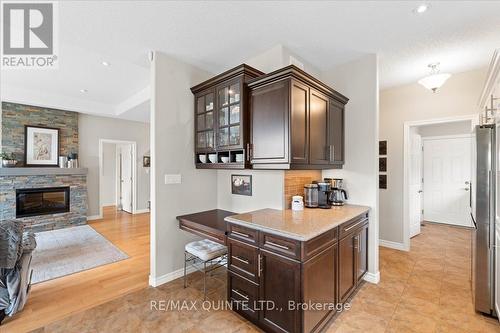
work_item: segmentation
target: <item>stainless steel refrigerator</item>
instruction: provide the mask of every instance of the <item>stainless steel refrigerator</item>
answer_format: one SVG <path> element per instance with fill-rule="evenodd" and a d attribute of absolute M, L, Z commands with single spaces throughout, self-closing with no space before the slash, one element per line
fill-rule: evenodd
<path fill-rule="evenodd" d="M 484 125 L 475 127 L 473 139 L 473 172 L 471 184 L 471 216 L 474 227 L 472 241 L 472 287 L 475 310 L 490 315 L 495 315 L 495 242 L 496 202 L 495 197 L 497 148 L 496 125 Z"/>

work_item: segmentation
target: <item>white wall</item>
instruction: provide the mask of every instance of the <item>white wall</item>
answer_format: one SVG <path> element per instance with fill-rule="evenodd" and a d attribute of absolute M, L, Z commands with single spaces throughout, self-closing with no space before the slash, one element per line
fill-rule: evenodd
<path fill-rule="evenodd" d="M 79 114 L 78 124 L 79 128 L 79 161 L 81 166 L 89 169 L 87 177 L 88 197 L 88 216 L 95 216 L 99 215 L 99 140 L 104 139 L 133 141 L 137 142 L 137 209 L 141 210 L 147 208 L 150 195 L 150 180 L 148 170 L 142 167 L 142 155 L 149 150 L 149 124 L 138 122 L 106 117 L 101 117 L 82 114 Z"/>
<path fill-rule="evenodd" d="M 470 134 L 472 130 L 472 121 L 458 121 L 456 122 L 452 122 L 439 124 L 423 125 L 417 127 L 419 133 L 422 137 L 437 136 L 457 135 L 464 134 Z"/>
<path fill-rule="evenodd" d="M 214 75 L 174 59 L 161 52 L 155 52 L 151 70 L 151 89 L 152 93 L 151 108 L 151 169 L 152 185 L 151 236 L 151 257 L 150 284 L 154 286 L 168 281 L 182 274 L 185 244 L 196 237 L 178 228 L 177 215 L 217 208 L 217 173 L 213 170 L 196 170 L 193 162 L 194 140 L 193 130 L 194 126 L 193 97 L 190 91 L 191 87 Z M 182 174 L 182 184 L 165 185 L 164 178 L 165 174 Z"/>
<path fill-rule="evenodd" d="M 378 247 L 378 217 L 379 213 L 378 208 L 378 122 L 379 118 L 378 103 L 378 64 L 376 55 L 367 55 L 360 59 L 337 67 L 330 71 L 323 73 L 322 80 L 349 98 L 345 111 L 345 164 L 342 170 L 323 170 L 323 177 L 335 177 L 345 179 L 345 186 L 349 195 L 348 203 L 370 206 L 369 237 L 369 273 L 367 279 L 373 282 L 378 282 L 379 276 Z"/>
<path fill-rule="evenodd" d="M 101 203 L 104 206 L 116 205 L 116 192 L 117 174 L 116 169 L 117 165 L 116 160 L 116 144 L 112 143 L 103 143 L 103 151 L 102 170 L 101 177 L 102 187 L 101 196 L 102 194 Z"/>
<path fill-rule="evenodd" d="M 388 188 L 380 191 L 380 239 L 401 244 L 404 242 L 403 225 L 403 145 L 404 141 L 403 132 L 405 121 L 411 121 L 424 120 L 469 115 L 477 113 L 477 104 L 486 74 L 486 68 L 453 75 L 437 92 L 433 93 L 416 83 L 381 91 L 380 98 L 380 140 L 387 140 L 388 150 L 387 164 Z"/>
<path fill-rule="evenodd" d="M 241 213 L 264 208 L 284 209 L 284 172 L 279 170 L 221 170 L 217 172 L 217 204 L 220 209 Z M 236 195 L 231 193 L 231 174 L 239 174 L 252 175 L 252 196 L 248 196 Z"/>
<path fill-rule="evenodd" d="M 314 76 L 318 77 L 320 76 L 320 72 L 316 67 L 309 63 L 299 56 L 287 48 L 280 44 L 279 44 L 259 54 L 242 62 L 260 70 L 265 73 L 268 73 L 289 65 L 290 65 L 291 56 L 302 63 L 305 71 Z M 233 66 L 239 65 L 238 63 Z"/>

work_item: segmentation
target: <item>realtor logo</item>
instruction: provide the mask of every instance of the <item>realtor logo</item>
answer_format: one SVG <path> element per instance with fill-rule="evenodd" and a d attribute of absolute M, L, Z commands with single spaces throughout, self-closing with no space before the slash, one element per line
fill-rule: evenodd
<path fill-rule="evenodd" d="M 7 68 L 21 68 L 25 69 L 30 68 L 57 68 L 56 41 L 56 15 L 57 3 L 51 2 L 38 2 L 34 3 L 20 2 L 3 2 L 2 7 L 3 17 L 2 32 L 2 69 Z"/>

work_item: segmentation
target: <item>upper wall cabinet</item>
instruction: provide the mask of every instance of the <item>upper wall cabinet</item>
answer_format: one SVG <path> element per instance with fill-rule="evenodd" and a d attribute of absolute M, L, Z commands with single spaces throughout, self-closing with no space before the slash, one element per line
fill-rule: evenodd
<path fill-rule="evenodd" d="M 249 127 L 248 104 L 248 88 L 246 84 L 249 80 L 265 74 L 247 65 L 243 64 L 191 88 L 195 98 L 194 104 L 195 112 L 195 163 L 197 168 L 207 168 L 242 169 L 249 166 Z"/>
<path fill-rule="evenodd" d="M 254 169 L 322 169 L 341 168 L 344 162 L 344 108 L 349 99 L 293 65 L 292 65 L 279 70 L 251 80 L 248 84 L 250 91 L 250 161 Z"/>

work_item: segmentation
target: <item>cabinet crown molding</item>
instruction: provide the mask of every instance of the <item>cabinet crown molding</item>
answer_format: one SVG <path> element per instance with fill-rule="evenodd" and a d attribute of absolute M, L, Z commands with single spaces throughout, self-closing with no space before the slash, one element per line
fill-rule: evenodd
<path fill-rule="evenodd" d="M 256 77 L 264 75 L 264 73 L 246 64 L 242 64 L 226 71 L 207 80 L 192 87 L 191 90 L 192 93 L 195 94 L 202 91 L 214 86 L 218 85 L 220 83 L 242 75 L 246 75 L 250 77 Z"/>
<path fill-rule="evenodd" d="M 338 92 L 324 83 L 301 69 L 294 65 L 290 65 L 283 68 L 255 78 L 248 81 L 248 87 L 251 89 L 284 79 L 293 78 L 313 86 L 316 89 L 330 97 L 344 104 L 348 104 L 349 98 Z"/>

